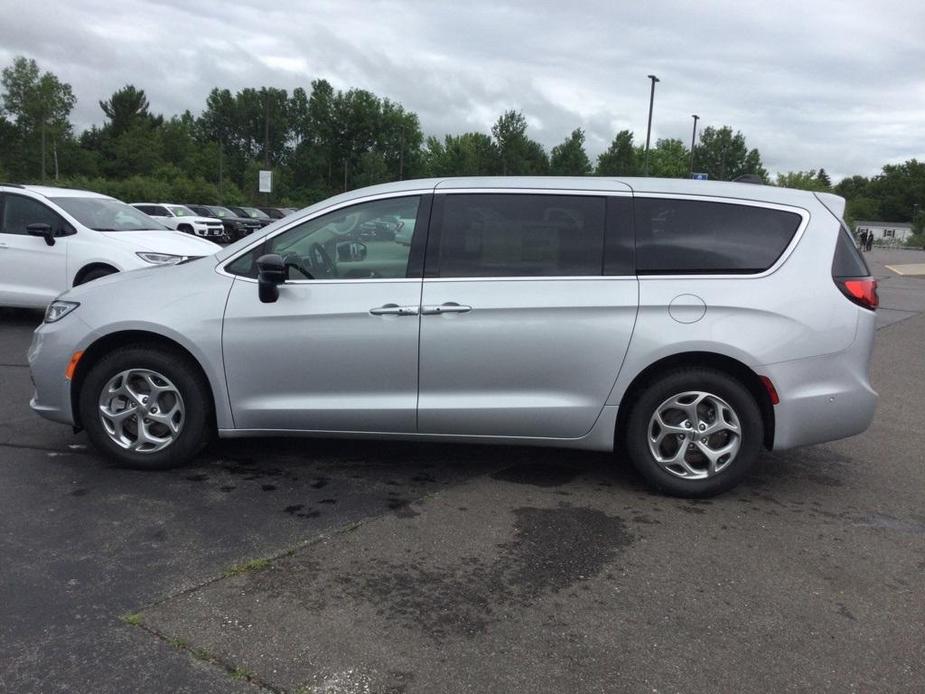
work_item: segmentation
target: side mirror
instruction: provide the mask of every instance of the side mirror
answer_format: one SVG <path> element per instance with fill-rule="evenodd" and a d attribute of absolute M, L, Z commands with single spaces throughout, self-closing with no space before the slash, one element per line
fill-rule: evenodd
<path fill-rule="evenodd" d="M 286 268 L 283 258 L 278 254 L 268 254 L 257 258 L 258 276 L 258 288 L 259 298 L 262 303 L 275 303 L 279 297 L 279 285 L 284 283 L 286 278 Z"/>
<path fill-rule="evenodd" d="M 29 235 L 44 237 L 45 241 L 48 246 L 55 246 L 55 235 L 54 231 L 50 225 L 46 223 L 33 223 L 26 226 L 26 230 Z"/>

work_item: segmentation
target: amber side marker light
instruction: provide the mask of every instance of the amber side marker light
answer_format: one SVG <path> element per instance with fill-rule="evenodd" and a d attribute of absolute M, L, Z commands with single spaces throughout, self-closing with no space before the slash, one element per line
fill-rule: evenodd
<path fill-rule="evenodd" d="M 777 405 L 780 401 L 779 396 L 774 385 L 767 376 L 761 376 L 759 377 L 767 392 L 772 405 Z"/>
<path fill-rule="evenodd" d="M 79 361 L 83 355 L 83 351 L 78 351 L 73 354 L 69 362 L 65 372 L 65 378 L 68 380 L 72 380 L 74 374 Z"/>

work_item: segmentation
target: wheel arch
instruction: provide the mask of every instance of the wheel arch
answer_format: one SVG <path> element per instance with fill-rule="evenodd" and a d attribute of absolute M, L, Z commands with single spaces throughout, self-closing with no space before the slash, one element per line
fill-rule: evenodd
<path fill-rule="evenodd" d="M 744 363 L 730 356 L 714 352 L 702 351 L 690 351 L 666 356 L 650 364 L 635 376 L 623 394 L 618 412 L 615 434 L 615 445 L 620 443 L 633 403 L 644 388 L 661 374 L 669 370 L 682 367 L 703 367 L 715 369 L 736 379 L 751 393 L 761 412 L 764 431 L 764 446 L 769 449 L 773 446 L 775 421 L 773 406 L 768 392 L 757 373 Z"/>
<path fill-rule="evenodd" d="M 90 262 L 79 269 L 77 273 L 75 274 L 72 286 L 76 286 L 82 283 L 87 274 L 95 270 L 110 270 L 114 273 L 120 272 L 119 268 L 109 263 L 103 262 Z"/>
<path fill-rule="evenodd" d="M 73 420 L 76 427 L 82 427 L 80 408 L 80 392 L 87 375 L 95 364 L 105 355 L 121 347 L 132 344 L 143 344 L 147 346 L 154 346 L 180 353 L 193 364 L 206 384 L 212 397 L 213 411 L 213 426 L 217 411 L 218 397 L 214 385 L 200 362 L 191 351 L 178 342 L 164 335 L 155 332 L 143 330 L 123 330 L 105 335 L 93 342 L 85 349 L 75 370 L 71 383 L 71 404 Z"/>

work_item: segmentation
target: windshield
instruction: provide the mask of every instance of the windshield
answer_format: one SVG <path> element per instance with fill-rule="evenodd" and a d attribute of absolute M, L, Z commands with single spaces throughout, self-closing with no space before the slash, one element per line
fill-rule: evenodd
<path fill-rule="evenodd" d="M 50 199 L 72 216 L 85 227 L 98 231 L 129 231 L 152 230 L 166 230 L 167 228 L 135 208 L 120 201 L 110 198 L 78 197 L 55 197 Z"/>
<path fill-rule="evenodd" d="M 269 215 L 260 210 L 256 208 L 250 207 L 245 207 L 241 209 L 243 209 L 249 216 L 254 218 L 269 219 Z"/>
<path fill-rule="evenodd" d="M 171 205 L 167 207 L 176 217 L 195 216 L 195 213 L 187 207 L 179 205 Z"/>
<path fill-rule="evenodd" d="M 223 207 L 211 207 L 208 208 L 213 215 L 219 218 L 230 218 L 236 216 L 229 210 Z"/>

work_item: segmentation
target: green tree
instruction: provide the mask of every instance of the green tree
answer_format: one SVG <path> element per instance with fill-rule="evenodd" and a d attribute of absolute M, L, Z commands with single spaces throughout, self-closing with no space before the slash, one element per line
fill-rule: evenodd
<path fill-rule="evenodd" d="M 813 191 L 825 192 L 830 190 L 830 184 L 825 183 L 827 176 L 824 178 L 819 175 L 821 172 L 824 176 L 824 170 L 820 170 L 818 174 L 816 170 L 810 170 L 806 171 L 791 171 L 784 174 L 778 173 L 776 179 L 776 186 Z"/>
<path fill-rule="evenodd" d="M 767 182 L 769 174 L 762 164 L 760 154 L 757 149 L 748 149 L 744 135 L 738 131 L 734 133 L 728 125 L 718 129 L 708 125 L 701 133 L 696 155 L 699 169 L 707 173 L 712 180 L 733 180 L 747 174 L 757 175 Z"/>
<path fill-rule="evenodd" d="M 850 199 L 869 196 L 870 188 L 870 180 L 864 176 L 856 175 L 843 179 L 834 186 L 834 192 L 850 200 Z"/>
<path fill-rule="evenodd" d="M 41 180 L 46 180 L 47 169 L 48 139 L 52 141 L 52 153 L 55 157 L 57 174 L 57 144 L 70 135 L 71 128 L 68 118 L 76 102 L 70 85 L 61 81 L 51 72 L 41 72 L 35 60 L 20 56 L 15 58 L 12 65 L 3 69 L 0 79 L 4 91 L 2 95 L 3 108 L 11 115 L 18 130 L 22 153 L 35 150 L 38 144 Z"/>
<path fill-rule="evenodd" d="M 633 141 L 633 133 L 628 130 L 621 130 L 615 137 L 609 148 L 599 155 L 595 174 L 599 176 L 633 176 L 639 173 L 638 161 Z"/>
<path fill-rule="evenodd" d="M 900 164 L 890 164 L 883 166 L 881 174 L 872 179 L 869 186 L 869 195 L 879 201 L 880 217 L 883 221 L 900 222 L 907 222 L 912 219 L 914 206 L 925 202 L 925 162 L 919 162 L 914 158 Z"/>
<path fill-rule="evenodd" d="M 513 110 L 503 113 L 492 127 L 492 134 L 501 156 L 501 175 L 543 175 L 548 171 L 549 163 L 548 157 L 540 144 L 528 138 L 526 134 L 527 125 L 525 117 L 521 113 Z"/>
<path fill-rule="evenodd" d="M 502 169 L 500 150 L 488 135 L 476 132 L 469 132 L 458 135 L 446 135 L 443 141 L 433 136 L 426 139 L 422 154 L 423 168 L 426 175 L 437 177 L 448 176 L 470 176 L 499 175 Z"/>
<path fill-rule="evenodd" d="M 149 112 L 149 103 L 143 89 L 135 89 L 134 85 L 128 84 L 111 95 L 110 99 L 99 102 L 100 107 L 110 122 L 109 127 L 112 135 L 117 136 L 137 125 L 147 123 L 158 125 L 162 122 L 163 118 L 151 116 Z"/>
<path fill-rule="evenodd" d="M 684 178 L 688 176 L 690 163 L 689 151 L 680 139 L 659 139 L 654 149 L 650 149 L 650 174 L 655 177 L 674 178 Z M 642 156 L 641 152 L 638 156 Z"/>
<path fill-rule="evenodd" d="M 572 176 L 583 176 L 590 175 L 592 171 L 591 163 L 584 149 L 585 135 L 581 129 L 575 129 L 562 143 L 553 147 L 550 157 L 549 173 L 553 175 Z"/>

